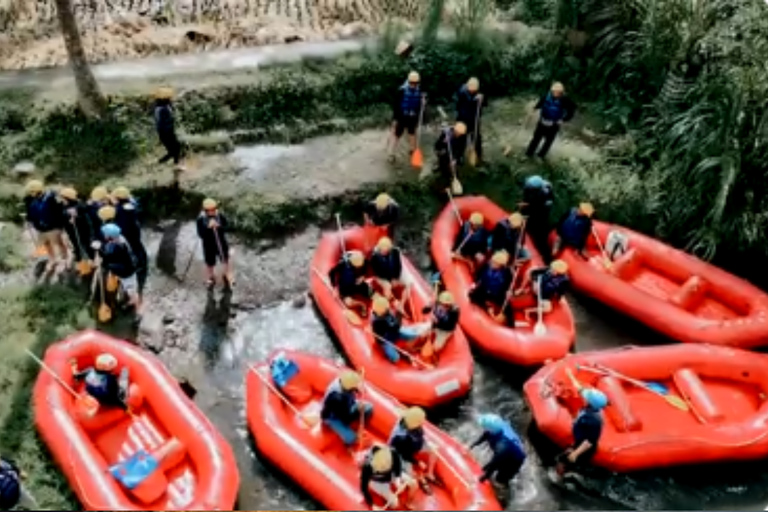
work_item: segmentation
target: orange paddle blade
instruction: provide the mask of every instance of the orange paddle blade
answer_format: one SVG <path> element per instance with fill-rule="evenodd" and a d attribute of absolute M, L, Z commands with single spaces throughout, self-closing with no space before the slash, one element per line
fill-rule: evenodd
<path fill-rule="evenodd" d="M 411 154 L 411 163 L 412 167 L 419 169 L 423 167 L 423 155 L 419 147 Z"/>

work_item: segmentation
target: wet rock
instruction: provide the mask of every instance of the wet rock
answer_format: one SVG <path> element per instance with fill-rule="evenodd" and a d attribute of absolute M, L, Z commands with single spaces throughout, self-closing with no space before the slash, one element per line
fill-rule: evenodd
<path fill-rule="evenodd" d="M 164 315 L 163 319 L 163 323 L 166 325 L 173 323 L 176 319 L 174 315 L 169 313 L 168 313 Z"/>
<path fill-rule="evenodd" d="M 16 164 L 13 169 L 12 172 L 18 176 L 27 176 L 34 173 L 36 171 L 36 167 L 34 163 L 29 161 L 25 161 Z"/>
<path fill-rule="evenodd" d="M 154 311 L 150 311 L 143 316 L 142 322 L 139 328 L 139 341 L 142 346 L 156 353 L 162 351 L 164 347 L 163 336 L 165 330 L 164 326 L 162 313 Z"/>
<path fill-rule="evenodd" d="M 167 327 L 164 334 L 164 344 L 169 347 L 179 348 L 185 351 L 187 347 L 185 346 L 183 333 L 181 327 L 172 324 Z"/>
<path fill-rule="evenodd" d="M 298 309 L 302 308 L 306 305 L 307 301 L 307 296 L 303 294 L 298 296 L 293 299 L 292 304 L 293 307 Z"/>

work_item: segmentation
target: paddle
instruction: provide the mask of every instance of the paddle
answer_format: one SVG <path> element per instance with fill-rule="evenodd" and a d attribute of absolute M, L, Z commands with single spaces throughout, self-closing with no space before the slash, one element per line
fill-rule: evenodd
<path fill-rule="evenodd" d="M 546 334 L 547 330 L 546 326 L 543 321 L 543 307 L 541 293 L 541 287 L 542 277 L 540 276 L 537 281 L 537 321 L 534 327 L 533 333 L 537 336 L 542 336 Z"/>
<path fill-rule="evenodd" d="M 603 259 L 603 263 L 606 268 L 611 269 L 612 263 L 600 239 L 594 226 L 592 226 L 591 231 L 592 236 L 594 236 Z"/>
<path fill-rule="evenodd" d="M 456 168 L 452 152 L 451 145 L 451 137 L 450 130 L 446 130 L 446 144 L 450 159 L 449 164 L 452 174 L 451 191 L 456 195 L 463 195 L 463 188 L 457 177 Z"/>
<path fill-rule="evenodd" d="M 103 272 L 100 265 L 98 271 L 94 274 L 94 278 L 98 279 L 97 283 L 100 293 L 100 304 L 97 313 L 98 320 L 102 323 L 108 323 L 112 318 L 112 309 L 106 304 L 103 277 Z"/>
<path fill-rule="evenodd" d="M 253 371 L 257 376 L 265 385 L 272 392 L 293 412 L 310 428 L 314 427 L 319 422 L 319 418 L 317 416 L 301 412 L 276 388 L 273 385 L 255 366 L 248 364 L 249 370 Z"/>
<path fill-rule="evenodd" d="M 25 230 L 29 239 L 33 246 L 32 255 L 33 258 L 40 258 L 47 255 L 47 250 L 44 245 L 39 243 L 39 239 L 37 235 L 32 228 L 27 220 L 27 214 L 19 214 L 23 220 Z"/>
<path fill-rule="evenodd" d="M 343 236 L 343 230 L 339 213 L 335 213 L 335 219 L 337 224 L 337 228 L 340 244 L 342 251 L 342 258 L 346 259 L 347 252 Z"/>
<path fill-rule="evenodd" d="M 670 405 L 680 410 L 688 412 L 689 410 L 688 404 L 684 400 L 677 396 L 663 393 L 644 382 L 624 375 L 612 369 L 600 365 L 599 367 L 593 368 L 586 366 L 577 366 L 577 369 L 582 369 L 589 372 L 602 374 L 603 375 L 609 375 L 634 385 L 662 398 Z"/>
<path fill-rule="evenodd" d="M 360 373 L 360 383 L 358 389 L 360 390 L 360 394 L 358 402 L 360 411 L 359 423 L 357 441 L 362 445 L 363 441 L 363 437 L 365 432 L 365 408 L 362 399 L 364 395 L 365 389 L 365 368 L 361 366 Z"/>
<path fill-rule="evenodd" d="M 337 294 L 334 288 L 328 279 L 318 270 L 314 267 L 312 267 L 312 271 L 316 273 L 316 274 L 327 287 L 342 309 L 345 317 L 351 324 L 358 327 L 362 325 L 362 320 L 357 313 L 348 308 Z"/>
<path fill-rule="evenodd" d="M 474 126 L 473 135 L 469 149 L 468 156 L 468 162 L 472 168 L 477 165 L 477 152 L 476 147 L 477 139 L 479 128 L 479 124 L 480 112 L 482 105 L 482 96 L 478 100 L 478 102 Z"/>
<path fill-rule="evenodd" d="M 424 362 L 415 355 L 408 352 L 402 349 L 395 344 L 389 341 L 373 332 L 370 328 L 366 328 L 366 331 L 379 341 L 385 343 L 393 348 L 399 353 L 413 362 L 421 366 L 426 369 L 433 369 L 434 366 Z"/>
<path fill-rule="evenodd" d="M 229 254 L 225 257 L 222 244 L 217 230 L 217 227 L 213 227 L 213 231 L 215 240 L 216 240 L 218 253 L 221 260 L 223 264 L 227 267 L 228 271 L 226 278 L 229 283 L 229 286 L 234 286 L 234 281 L 232 273 L 232 266 L 230 261 Z"/>
<path fill-rule="evenodd" d="M 511 283 L 499 313 L 495 318 L 498 323 L 502 323 L 505 320 L 504 311 L 507 306 L 514 291 L 517 278 L 520 272 L 520 268 L 516 268 L 515 266 L 517 262 L 522 243 L 524 239 L 527 220 L 527 218 L 524 218 L 515 244 L 512 262 L 512 267 L 514 272 Z"/>
<path fill-rule="evenodd" d="M 85 276 L 90 275 L 93 271 L 93 265 L 88 259 L 84 259 L 87 255 L 83 248 L 79 234 L 76 224 L 75 219 L 70 219 L 75 236 L 75 240 L 81 257 L 80 261 L 77 262 L 77 268 L 78 272 L 81 276 Z"/>
<path fill-rule="evenodd" d="M 88 416 L 93 416 L 97 411 L 99 406 L 98 402 L 87 394 L 81 394 L 76 391 L 67 383 L 43 361 L 28 349 L 24 350 L 33 360 L 74 398 L 76 402 L 83 404 Z"/>
<path fill-rule="evenodd" d="M 449 201 L 458 223 L 460 227 L 463 225 L 463 221 L 450 189 L 451 188 L 446 188 L 445 190 L 449 198 Z"/>
<path fill-rule="evenodd" d="M 417 128 L 417 146 L 411 155 L 411 164 L 413 168 L 417 169 L 421 169 L 423 165 L 423 155 L 420 146 L 422 130 L 424 111 L 425 111 L 426 101 L 422 100 L 418 123 Z"/>

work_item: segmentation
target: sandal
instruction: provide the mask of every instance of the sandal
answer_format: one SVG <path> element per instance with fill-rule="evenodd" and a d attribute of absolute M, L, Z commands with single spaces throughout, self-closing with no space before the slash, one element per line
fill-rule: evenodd
<path fill-rule="evenodd" d="M 206 282 L 206 287 L 209 289 L 211 289 L 215 287 L 216 283 L 216 279 L 214 278 L 209 278 Z"/>

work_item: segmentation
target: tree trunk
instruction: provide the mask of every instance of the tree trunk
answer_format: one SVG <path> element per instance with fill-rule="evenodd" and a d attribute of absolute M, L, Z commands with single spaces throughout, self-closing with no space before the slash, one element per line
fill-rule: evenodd
<path fill-rule="evenodd" d="M 106 102 L 101 92 L 98 84 L 91 70 L 86 57 L 73 9 L 71 0 L 56 0 L 57 14 L 65 44 L 74 75 L 77 88 L 79 105 L 85 115 L 92 118 L 100 118 L 106 113 Z"/>

